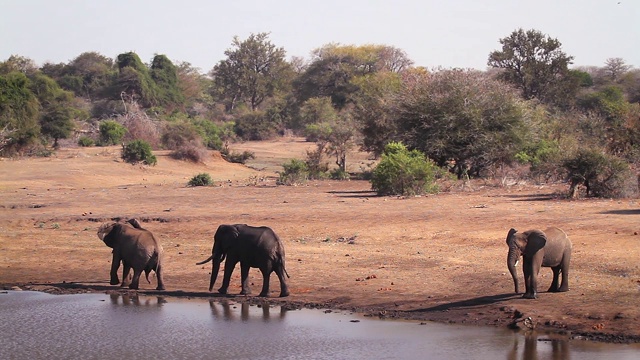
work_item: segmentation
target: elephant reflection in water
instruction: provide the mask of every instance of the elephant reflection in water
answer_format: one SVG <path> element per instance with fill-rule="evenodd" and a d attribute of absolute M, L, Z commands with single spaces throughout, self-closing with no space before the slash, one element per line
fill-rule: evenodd
<path fill-rule="evenodd" d="M 233 321 L 237 320 L 238 311 L 238 307 L 240 307 L 240 321 L 247 321 L 251 319 L 250 312 L 251 305 L 245 302 L 239 303 L 231 303 L 225 300 L 220 301 L 210 300 L 209 303 L 213 316 L 217 319 L 222 319 L 226 321 Z M 264 303 L 257 306 L 262 309 L 262 321 L 267 322 L 273 320 L 280 320 L 284 319 L 286 311 L 280 306 L 280 314 L 271 314 L 271 308 L 268 303 Z"/>
<path fill-rule="evenodd" d="M 520 337 L 516 337 L 512 348 L 507 356 L 507 360 L 515 360 L 519 359 L 526 360 L 544 359 L 563 360 L 570 359 L 570 352 L 568 340 L 564 339 L 547 339 L 542 344 L 550 344 L 551 348 L 551 354 L 550 355 L 547 349 L 538 349 L 538 342 L 539 344 L 538 334 L 534 331 L 528 331 L 524 336 L 524 348 L 521 352 L 519 341 Z"/>
<path fill-rule="evenodd" d="M 138 294 L 127 294 L 111 293 L 110 296 L 111 303 L 114 305 L 132 306 L 155 306 L 159 307 L 168 302 L 162 297 L 157 297 L 155 303 L 151 297 L 144 297 L 142 302 Z"/>

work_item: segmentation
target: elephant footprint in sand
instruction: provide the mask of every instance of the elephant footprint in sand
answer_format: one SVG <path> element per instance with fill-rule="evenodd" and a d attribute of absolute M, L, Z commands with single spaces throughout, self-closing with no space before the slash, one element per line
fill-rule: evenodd
<path fill-rule="evenodd" d="M 270 227 L 255 227 L 244 224 L 237 224 L 233 225 L 220 225 L 215 233 L 212 254 L 209 258 L 196 264 L 201 265 L 213 260 L 209 291 L 213 289 L 221 263 L 226 257 L 222 287 L 217 291 L 222 294 L 226 294 L 229 286 L 231 276 L 236 264 L 240 261 L 241 273 L 242 296 L 250 294 L 248 275 L 251 267 L 260 269 L 263 276 L 263 286 L 259 296 L 264 297 L 268 296 L 270 275 L 273 271 L 277 275 L 281 285 L 280 297 L 288 296 L 289 292 L 285 277 L 289 277 L 285 267 L 285 255 L 283 243 Z"/>
<path fill-rule="evenodd" d="M 522 298 L 536 299 L 537 295 L 537 278 L 541 267 L 551 267 L 553 274 L 552 284 L 548 290 L 550 292 L 563 292 L 569 290 L 568 278 L 570 261 L 572 249 L 572 244 L 564 231 L 555 227 L 551 227 L 543 231 L 536 229 L 518 233 L 516 229 L 510 229 L 507 236 L 506 242 L 509 247 L 507 262 L 508 268 L 513 279 L 516 294 L 520 292 L 518 279 L 515 266 L 519 258 L 523 256 L 523 268 L 526 291 Z M 562 274 L 562 282 L 558 283 L 560 274 Z"/>
<path fill-rule="evenodd" d="M 163 248 L 151 232 L 141 227 L 137 220 L 133 219 L 126 222 L 109 222 L 101 225 L 97 233 L 98 237 L 109 247 L 113 249 L 113 256 L 110 274 L 110 284 L 115 285 L 119 283 L 117 272 L 121 261 L 123 265 L 123 278 L 121 286 L 125 286 L 130 269 L 133 269 L 134 273 L 129 288 L 134 289 L 138 289 L 139 285 L 139 278 L 144 270 L 147 281 L 149 281 L 148 275 L 153 270 L 156 274 L 158 284 L 156 290 L 165 290 L 163 279 L 162 267 L 163 265 Z"/>

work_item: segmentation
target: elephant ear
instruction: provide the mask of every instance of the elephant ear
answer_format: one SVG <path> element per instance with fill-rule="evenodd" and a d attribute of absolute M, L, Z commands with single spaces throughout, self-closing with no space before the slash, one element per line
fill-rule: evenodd
<path fill-rule="evenodd" d="M 97 232 L 97 236 L 98 236 L 100 240 L 104 241 L 106 244 L 108 241 L 108 236 L 114 229 L 118 223 L 114 222 L 108 222 L 110 223 L 105 223 L 100 226 Z M 109 244 L 106 245 L 110 246 Z"/>
<path fill-rule="evenodd" d="M 526 251 L 527 254 L 533 254 L 540 250 L 546 245 L 547 239 L 546 235 L 543 231 L 539 230 L 531 230 L 526 232 L 528 241 L 527 240 Z"/>
<path fill-rule="evenodd" d="M 511 242 L 512 237 L 517 233 L 517 230 L 513 228 L 511 228 L 508 233 L 508 234 L 506 238 L 506 242 L 508 246 Z"/>

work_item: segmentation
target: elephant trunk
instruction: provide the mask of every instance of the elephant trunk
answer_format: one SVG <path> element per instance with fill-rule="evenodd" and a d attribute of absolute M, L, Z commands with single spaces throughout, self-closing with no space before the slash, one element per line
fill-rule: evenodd
<path fill-rule="evenodd" d="M 210 293 L 211 292 L 213 288 L 216 281 L 220 266 L 221 262 L 221 257 L 217 256 L 214 256 L 213 261 L 213 266 L 211 274 L 209 289 Z"/>
<path fill-rule="evenodd" d="M 514 246 L 510 246 L 508 255 L 507 262 L 508 269 L 512 277 L 514 283 L 515 289 L 516 294 L 519 293 L 519 283 L 516 268 L 516 264 L 520 256 L 519 252 Z"/>

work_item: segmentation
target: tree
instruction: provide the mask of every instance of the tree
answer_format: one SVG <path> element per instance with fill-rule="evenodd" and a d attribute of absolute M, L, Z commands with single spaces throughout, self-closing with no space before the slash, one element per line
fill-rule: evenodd
<path fill-rule="evenodd" d="M 35 141 L 39 135 L 40 131 L 38 120 L 40 114 L 39 109 L 39 103 L 36 97 L 30 89 L 30 81 L 24 73 L 15 71 L 4 75 L 0 75 L 0 153 L 7 154 L 17 151 L 22 147 Z"/>
<path fill-rule="evenodd" d="M 268 98 L 274 96 L 288 87 L 288 81 L 293 75 L 293 69 L 285 60 L 285 49 L 277 47 L 268 40 L 268 33 L 251 34 L 246 40 L 241 41 L 237 36 L 233 38 L 232 44 L 234 48 L 225 51 L 226 59 L 219 62 L 211 72 L 218 95 L 225 101 L 227 111 L 233 111 L 240 102 L 244 103 L 254 112 Z"/>
<path fill-rule="evenodd" d="M 609 78 L 613 82 L 617 82 L 623 74 L 630 70 L 633 66 L 625 64 L 625 61 L 621 58 L 608 58 L 605 62 L 605 66 L 604 68 L 605 72 Z"/>
<path fill-rule="evenodd" d="M 384 45 L 345 46 L 336 44 L 328 44 L 313 51 L 313 59 L 302 74 L 294 82 L 295 91 L 300 104 L 313 97 L 330 97 L 333 104 L 337 109 L 341 109 L 353 102 L 353 97 L 359 90 L 357 83 L 354 79 L 380 72 L 400 73 L 410 68 L 413 63 L 402 50 Z"/>
<path fill-rule="evenodd" d="M 123 99 L 123 96 L 139 101 L 143 107 L 149 107 L 157 105 L 157 88 L 154 81 L 151 77 L 147 68 L 136 54 L 131 52 L 118 55 L 117 60 L 118 74 L 112 88 L 111 93 L 112 99 Z"/>
<path fill-rule="evenodd" d="M 109 85 L 115 72 L 113 60 L 96 52 L 84 52 L 71 61 L 67 64 L 55 64 L 47 63 L 42 66 L 41 71 L 56 80 L 63 89 L 73 91 L 76 96 L 85 98 L 90 100 L 94 100 L 105 96 L 104 91 Z"/>
<path fill-rule="evenodd" d="M 150 70 L 150 75 L 154 82 L 157 90 L 157 95 L 158 105 L 166 107 L 182 107 L 185 100 L 180 88 L 177 67 L 164 55 L 155 55 L 152 62 Z"/>
<path fill-rule="evenodd" d="M 491 52 L 488 59 L 488 65 L 494 68 L 504 69 L 498 77 L 514 85 L 522 91 L 522 96 L 527 100 L 535 98 L 547 102 L 553 102 L 553 90 L 562 84 L 568 77 L 568 66 L 572 63 L 573 57 L 567 55 L 562 51 L 560 42 L 536 30 L 528 30 L 518 29 L 509 36 L 498 40 L 502 45 L 502 49 Z"/>
<path fill-rule="evenodd" d="M 77 110 L 73 104 L 73 94 L 60 88 L 57 82 L 48 76 L 41 73 L 37 73 L 32 76 L 31 89 L 38 99 L 41 110 L 40 125 L 42 134 L 54 140 L 53 147 L 58 147 L 58 140 L 68 138 L 74 128 L 73 118 Z"/>
<path fill-rule="evenodd" d="M 390 112 L 394 114 L 399 136 L 408 147 L 420 150 L 440 166 L 451 165 L 460 179 L 467 174 L 479 176 L 480 172 L 496 164 L 510 163 L 521 146 L 526 131 L 524 105 L 518 95 L 511 87 L 478 71 L 455 69 L 439 71 L 405 83 Z"/>

